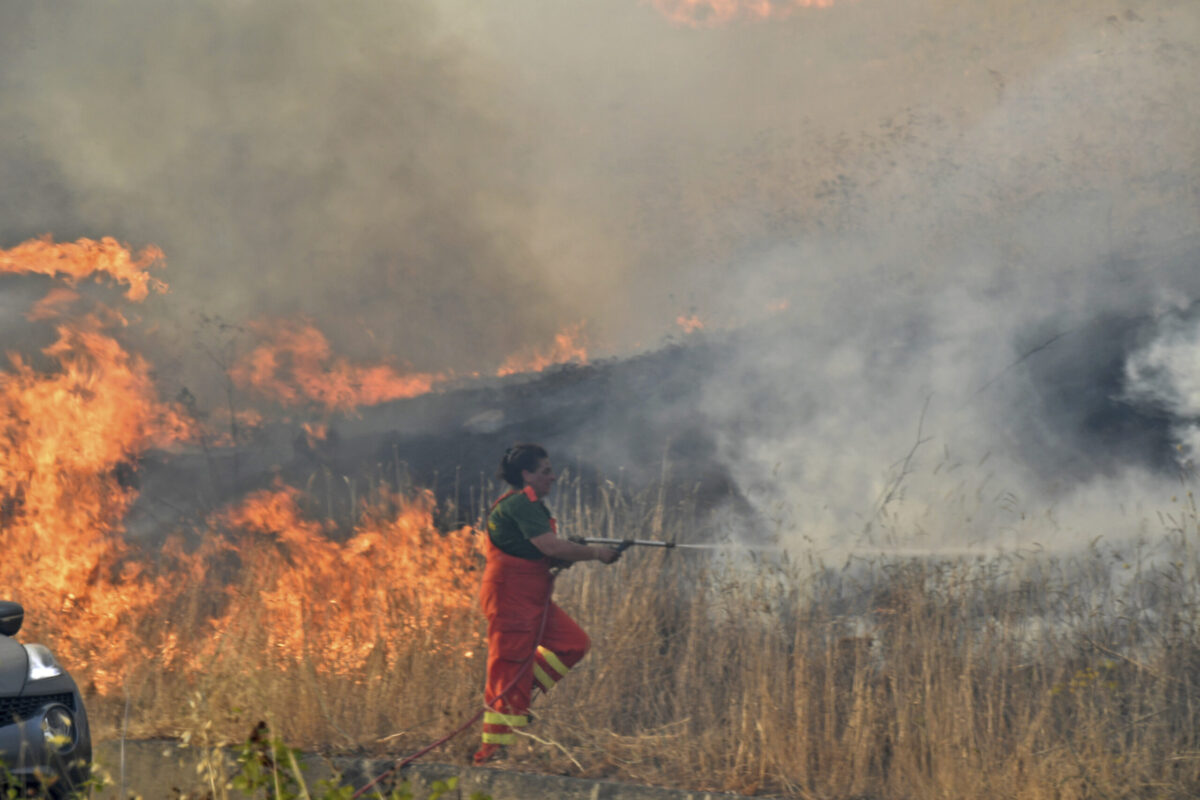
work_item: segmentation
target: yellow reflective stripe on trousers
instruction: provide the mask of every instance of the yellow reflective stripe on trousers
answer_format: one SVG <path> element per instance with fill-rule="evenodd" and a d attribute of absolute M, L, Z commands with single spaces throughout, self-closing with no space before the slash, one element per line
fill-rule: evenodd
<path fill-rule="evenodd" d="M 514 743 L 515 735 L 512 733 L 496 733 L 484 732 L 482 735 L 482 742 L 486 744 L 493 744 L 508 745 Z"/>
<path fill-rule="evenodd" d="M 542 646 L 538 646 L 538 652 L 545 660 L 558 674 L 560 678 L 565 676 L 569 670 L 556 654 Z"/>
<path fill-rule="evenodd" d="M 534 676 L 543 689 L 543 690 L 548 691 L 555 685 L 555 681 L 549 677 L 545 671 L 538 665 L 534 664 L 533 668 Z"/>
<path fill-rule="evenodd" d="M 514 727 L 522 727 L 528 724 L 528 718 L 524 715 L 512 715 L 488 710 L 484 712 L 483 720 L 484 724 L 503 725 Z"/>

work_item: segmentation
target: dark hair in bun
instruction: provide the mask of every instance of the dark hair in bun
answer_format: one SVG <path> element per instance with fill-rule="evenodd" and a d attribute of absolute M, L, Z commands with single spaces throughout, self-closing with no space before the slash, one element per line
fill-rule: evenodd
<path fill-rule="evenodd" d="M 517 443 L 507 449 L 501 461 L 497 476 L 502 479 L 514 488 L 519 489 L 524 487 L 523 471 L 534 472 L 542 460 L 549 457 L 547 452 L 541 445 L 530 443 Z"/>

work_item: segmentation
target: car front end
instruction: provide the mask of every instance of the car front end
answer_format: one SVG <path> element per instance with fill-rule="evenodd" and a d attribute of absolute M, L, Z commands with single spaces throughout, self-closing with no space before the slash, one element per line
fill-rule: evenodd
<path fill-rule="evenodd" d="M 12 637 L 20 627 L 23 611 L 17 603 L 0 602 L 0 784 L 39 787 L 54 797 L 67 797 L 83 788 L 89 778 L 92 749 L 87 717 L 80 693 L 73 679 L 57 662 L 49 650 L 42 645 L 21 643 Z"/>

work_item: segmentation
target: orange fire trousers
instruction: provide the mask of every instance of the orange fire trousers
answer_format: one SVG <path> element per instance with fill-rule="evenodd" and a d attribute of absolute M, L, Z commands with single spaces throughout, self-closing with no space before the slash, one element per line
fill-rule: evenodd
<path fill-rule="evenodd" d="M 535 681 L 543 692 L 548 691 L 585 655 L 589 647 L 589 637 L 573 619 L 549 599 L 553 581 L 548 559 L 533 561 L 505 554 L 487 540 L 487 560 L 481 594 L 481 604 L 488 623 L 487 642 L 488 648 L 484 722 L 482 739 L 485 744 L 510 744 L 514 737 L 513 729 L 528 724 L 527 714 Z M 540 640 L 538 634 L 544 611 L 547 616 Z M 533 664 L 526 666 L 532 654 Z"/>

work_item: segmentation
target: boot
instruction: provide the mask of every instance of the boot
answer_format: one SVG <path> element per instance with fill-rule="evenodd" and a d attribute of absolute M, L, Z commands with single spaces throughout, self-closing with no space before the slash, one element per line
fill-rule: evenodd
<path fill-rule="evenodd" d="M 480 766 L 492 762 L 504 760 L 507 756 L 507 751 L 504 745 L 489 743 L 485 743 L 474 753 L 473 760 L 473 765 Z"/>

